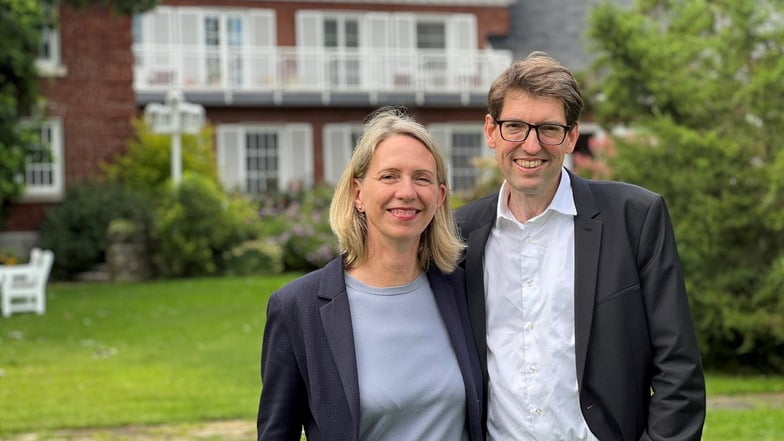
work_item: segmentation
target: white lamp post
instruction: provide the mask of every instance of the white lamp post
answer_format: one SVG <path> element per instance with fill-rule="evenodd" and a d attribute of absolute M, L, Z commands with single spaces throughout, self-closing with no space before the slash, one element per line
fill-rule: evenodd
<path fill-rule="evenodd" d="M 182 175 L 181 138 L 182 133 L 197 134 L 205 122 L 205 111 L 203 106 L 186 102 L 182 90 L 172 90 L 167 93 L 166 104 L 152 103 L 145 107 L 145 119 L 154 133 L 171 135 L 171 174 L 174 184 L 179 183 Z"/>

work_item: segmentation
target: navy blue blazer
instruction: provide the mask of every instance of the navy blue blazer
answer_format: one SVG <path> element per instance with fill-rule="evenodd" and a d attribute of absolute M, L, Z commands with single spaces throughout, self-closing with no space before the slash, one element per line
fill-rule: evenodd
<path fill-rule="evenodd" d="M 303 427 L 309 441 L 354 441 L 358 439 L 360 416 L 359 390 L 353 332 L 341 258 L 339 256 L 325 266 L 294 281 L 272 294 L 268 303 L 261 361 L 262 390 L 257 421 L 258 441 L 299 441 Z M 483 397 L 481 370 L 469 323 L 462 268 L 447 276 L 433 268 L 427 274 L 437 305 L 448 332 L 462 375 L 465 387 L 468 432 L 472 441 L 485 439 L 481 426 Z"/>
<path fill-rule="evenodd" d="M 569 172 L 577 213 L 574 219 L 575 243 L 575 290 L 574 294 L 576 371 L 582 412 L 591 431 L 602 441 L 675 440 L 700 440 L 706 411 L 704 377 L 671 222 L 664 200 L 659 195 L 634 185 L 615 182 L 585 180 Z M 456 211 L 459 228 L 469 247 L 461 264 L 466 270 L 470 317 L 487 387 L 487 357 L 484 276 L 483 269 L 485 244 L 496 219 L 498 193 L 465 205 Z"/>

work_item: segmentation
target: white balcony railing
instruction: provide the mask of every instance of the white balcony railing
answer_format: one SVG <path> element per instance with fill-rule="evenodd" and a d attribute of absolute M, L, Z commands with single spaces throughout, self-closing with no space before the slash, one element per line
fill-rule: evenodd
<path fill-rule="evenodd" d="M 135 57 L 135 90 L 143 92 L 162 91 L 177 88 L 187 91 L 260 92 L 330 92 L 403 93 L 407 92 L 448 93 L 486 93 L 491 83 L 513 60 L 509 51 L 489 50 L 463 51 L 456 53 L 435 50 L 397 51 L 311 49 L 284 47 L 255 49 L 246 47 L 209 49 L 204 47 L 137 45 L 133 49 Z"/>

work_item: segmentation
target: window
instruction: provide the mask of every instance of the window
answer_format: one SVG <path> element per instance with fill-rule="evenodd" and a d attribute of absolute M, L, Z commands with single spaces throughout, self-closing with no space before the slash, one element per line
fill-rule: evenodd
<path fill-rule="evenodd" d="M 271 192 L 288 190 L 294 186 L 311 187 L 313 182 L 313 166 L 312 127 L 307 124 L 226 124 L 218 127 L 217 134 L 217 154 L 219 175 L 224 187 L 230 190 L 238 190 L 250 196 L 261 195 Z"/>
<path fill-rule="evenodd" d="M 64 185 L 63 142 L 62 120 L 57 119 L 47 119 L 40 125 L 40 144 L 30 146 L 28 153 L 23 177 L 26 187 L 23 200 L 28 201 L 57 201 L 61 199 Z"/>
<path fill-rule="evenodd" d="M 359 122 L 355 123 L 325 124 L 324 129 L 323 149 L 324 165 L 324 180 L 327 184 L 335 186 L 349 162 L 354 149 L 363 131 L 363 125 Z"/>
<path fill-rule="evenodd" d="M 52 5 L 44 6 L 45 14 L 49 15 L 50 26 L 45 27 L 42 31 L 38 54 L 36 61 L 36 66 L 40 74 L 44 76 L 64 76 L 66 72 L 64 66 L 61 65 L 60 44 L 60 34 L 57 26 L 58 14 Z"/>
<path fill-rule="evenodd" d="M 328 49 L 327 55 L 328 59 L 327 72 L 329 84 L 336 86 L 354 86 L 360 84 L 360 58 L 357 49 L 359 45 L 359 18 L 351 16 L 327 16 L 323 23 L 323 37 L 324 47 Z"/>
<path fill-rule="evenodd" d="M 252 131 L 246 133 L 246 180 L 245 187 L 247 191 L 252 194 L 262 194 L 271 190 L 275 190 L 279 187 L 278 182 L 278 134 L 273 132 L 258 132 Z"/>
<path fill-rule="evenodd" d="M 177 7 L 160 6 L 134 18 L 133 29 L 137 87 L 171 85 L 195 87 L 202 86 L 232 86 L 251 87 L 268 81 L 275 73 L 275 66 L 270 62 L 269 51 L 275 47 L 275 14 L 273 10 L 258 9 Z"/>
<path fill-rule="evenodd" d="M 446 26 L 445 22 L 418 21 L 416 25 L 417 48 L 422 49 L 446 49 Z"/>
<path fill-rule="evenodd" d="M 457 192 L 472 191 L 478 183 L 482 173 L 481 169 L 476 166 L 475 160 L 479 158 L 492 155 L 492 150 L 486 146 L 483 133 L 483 128 L 481 124 L 433 124 L 428 127 L 438 146 L 442 148 L 447 160 L 450 186 L 451 191 Z"/>

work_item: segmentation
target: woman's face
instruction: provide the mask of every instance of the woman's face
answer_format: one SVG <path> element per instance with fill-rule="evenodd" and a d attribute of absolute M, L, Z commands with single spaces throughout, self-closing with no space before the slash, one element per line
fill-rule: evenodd
<path fill-rule="evenodd" d="M 444 203 L 446 196 L 446 186 L 438 183 L 435 159 L 423 143 L 411 136 L 396 134 L 387 138 L 378 145 L 364 178 L 354 180 L 354 201 L 355 207 L 366 214 L 368 230 L 367 234 L 368 246 L 379 247 L 393 247 L 401 250 L 410 247 L 418 248 L 420 236 L 430 223 L 439 207 Z"/>

